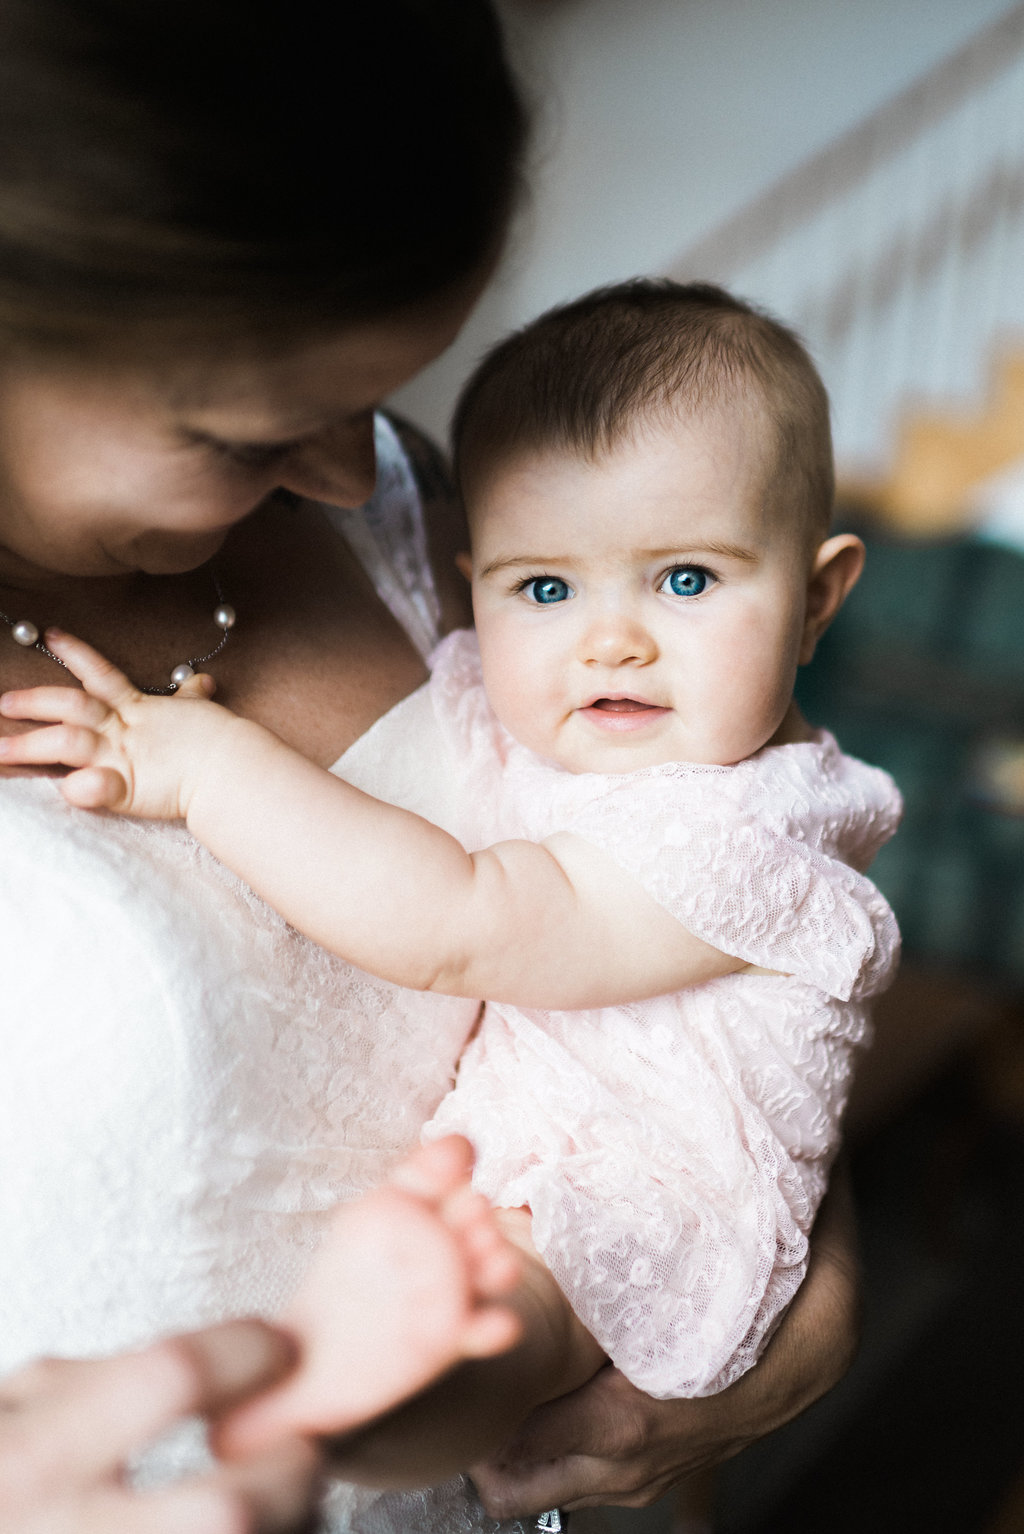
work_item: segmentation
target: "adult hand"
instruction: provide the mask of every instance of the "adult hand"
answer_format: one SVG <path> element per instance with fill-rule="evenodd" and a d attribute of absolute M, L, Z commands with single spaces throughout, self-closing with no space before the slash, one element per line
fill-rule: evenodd
<path fill-rule="evenodd" d="M 294 1363 L 294 1348 L 283 1335 L 260 1322 L 232 1322 L 160 1343 L 144 1351 L 101 1360 L 41 1360 L 0 1381 L 0 1526 L 6 1534 L 186 1534 L 281 1534 L 306 1527 L 318 1485 L 315 1456 L 311 1446 L 298 1442 L 260 1461 L 227 1466 L 206 1476 L 153 1491 L 139 1491 L 126 1484 L 123 1467 L 134 1455 L 183 1416 L 217 1414 L 282 1377 Z"/>
<path fill-rule="evenodd" d="M 846 1177 L 837 1173 L 814 1230 L 808 1274 L 779 1329 L 757 1366 L 721 1394 L 693 1400 L 656 1401 L 640 1393 L 610 1364 L 578 1390 L 536 1409 L 498 1456 L 473 1468 L 471 1474 L 486 1511 L 497 1518 L 524 1516 L 555 1506 L 568 1510 L 605 1505 L 640 1507 L 653 1503 L 694 1471 L 732 1457 L 748 1444 L 792 1419 L 840 1380 L 853 1358 L 858 1332 L 858 1279 L 854 1222 Z"/>

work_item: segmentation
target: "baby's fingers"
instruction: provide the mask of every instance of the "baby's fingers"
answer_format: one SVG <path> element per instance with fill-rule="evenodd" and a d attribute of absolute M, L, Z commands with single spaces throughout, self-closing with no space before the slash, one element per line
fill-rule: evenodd
<path fill-rule="evenodd" d="M 78 688 L 48 686 L 7 692 L 0 697 L 0 713 L 9 718 L 85 726 L 91 729 L 99 729 L 109 715 L 109 710 L 105 704 Z"/>
<path fill-rule="evenodd" d="M 97 651 L 83 641 L 58 629 L 49 628 L 43 637 L 47 646 L 83 684 L 87 691 L 113 709 L 120 710 L 126 704 L 136 700 L 140 695 L 129 679 Z"/>
<path fill-rule="evenodd" d="M 175 696 L 178 700 L 192 698 L 203 700 L 212 698 L 216 690 L 216 681 L 209 673 L 195 673 L 187 679 L 181 683 Z"/>
<path fill-rule="evenodd" d="M 61 791 L 68 802 L 80 808 L 93 810 L 102 809 L 120 810 L 125 803 L 127 790 L 125 779 L 115 769 L 89 766 L 72 773 L 61 782 Z"/>
<path fill-rule="evenodd" d="M 0 762 L 9 765 L 62 765 L 74 768 L 90 766 L 95 760 L 102 741 L 94 731 L 84 727 L 60 724 L 20 734 L 0 738 Z"/>

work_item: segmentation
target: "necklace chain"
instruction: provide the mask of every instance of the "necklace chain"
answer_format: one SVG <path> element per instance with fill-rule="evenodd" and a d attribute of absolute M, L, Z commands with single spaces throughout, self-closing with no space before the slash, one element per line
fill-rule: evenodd
<path fill-rule="evenodd" d="M 214 658 L 225 648 L 236 621 L 235 610 L 226 602 L 217 572 L 211 568 L 210 575 L 218 602 L 213 614 L 213 621 L 222 632 L 218 643 L 206 653 L 181 662 L 172 669 L 168 686 L 138 686 L 141 692 L 151 695 L 169 696 L 174 694 L 182 683 L 198 668 Z M 0 608 L 0 618 L 10 627 L 14 641 L 24 648 L 33 648 L 64 669 L 69 669 L 63 661 L 46 646 L 36 624 L 28 619 L 14 619 Z"/>

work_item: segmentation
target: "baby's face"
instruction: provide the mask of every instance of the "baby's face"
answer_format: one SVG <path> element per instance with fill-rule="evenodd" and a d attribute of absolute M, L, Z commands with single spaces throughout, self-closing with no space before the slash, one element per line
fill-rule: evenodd
<path fill-rule="evenodd" d="M 488 696 L 500 720 L 520 742 L 573 771 L 624 772 L 669 761 L 732 765 L 772 740 L 787 714 L 805 635 L 810 551 L 796 519 L 766 505 L 766 423 L 737 409 L 653 426 L 593 462 L 568 453 L 524 453 L 494 470 L 479 473 L 470 488 L 474 604 Z"/>

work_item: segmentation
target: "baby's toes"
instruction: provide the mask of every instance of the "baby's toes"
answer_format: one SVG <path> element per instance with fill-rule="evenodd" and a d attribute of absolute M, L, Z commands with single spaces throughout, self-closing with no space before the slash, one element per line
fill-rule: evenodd
<path fill-rule="evenodd" d="M 418 1147 L 393 1170 L 387 1181 L 401 1190 L 432 1202 L 442 1202 L 456 1195 L 467 1185 L 474 1159 L 472 1148 L 463 1136 L 451 1135 Z"/>
<path fill-rule="evenodd" d="M 465 1358 L 480 1358 L 492 1356 L 506 1351 L 518 1341 L 522 1334 L 522 1324 L 515 1312 L 505 1306 L 488 1306 L 477 1311 L 466 1324 L 461 1336 L 461 1351 Z"/>
<path fill-rule="evenodd" d="M 486 1245 L 470 1259 L 472 1284 L 477 1293 L 485 1297 L 505 1295 L 515 1288 L 522 1276 L 522 1260 L 518 1251 L 501 1238 Z"/>
<path fill-rule="evenodd" d="M 210 1435 L 211 1447 L 217 1456 L 226 1460 L 241 1460 L 263 1454 L 290 1440 L 296 1433 L 294 1425 L 296 1414 L 293 1402 L 282 1392 L 236 1409 L 211 1426 Z M 280 1404 L 284 1395 L 284 1410 Z"/>
<path fill-rule="evenodd" d="M 473 1232 L 488 1227 L 494 1227 L 494 1210 L 488 1199 L 482 1193 L 476 1192 L 468 1182 L 463 1182 L 444 1198 L 439 1211 L 446 1226 L 457 1235 L 469 1237 Z"/>
<path fill-rule="evenodd" d="M 486 1298 L 508 1293 L 520 1279 L 522 1271 L 521 1255 L 498 1225 L 494 1209 L 482 1195 L 472 1194 L 472 1202 L 460 1203 L 457 1223 L 446 1221 L 456 1238 L 466 1269 L 471 1289 L 479 1296 Z"/>

